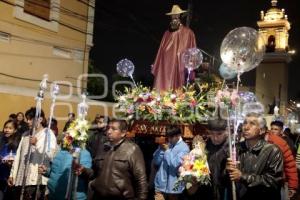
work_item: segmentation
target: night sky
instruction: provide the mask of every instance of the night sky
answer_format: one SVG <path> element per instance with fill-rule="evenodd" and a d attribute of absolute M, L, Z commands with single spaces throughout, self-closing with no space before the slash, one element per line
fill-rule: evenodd
<path fill-rule="evenodd" d="M 92 48 L 90 57 L 94 62 L 95 67 L 105 74 L 112 80 L 113 74 L 116 74 L 115 66 L 118 61 L 124 58 L 132 60 L 136 68 L 134 77 L 136 81 L 141 82 L 145 85 L 152 86 L 153 78 L 150 71 L 152 62 L 153 63 L 163 34 L 167 29 L 170 19 L 164 14 L 170 11 L 173 4 L 179 4 L 182 9 L 187 9 L 188 1 L 146 0 L 96 0 L 96 7 L 94 33 L 94 47 Z M 215 56 L 217 59 L 216 65 L 220 65 L 220 46 L 225 35 L 232 29 L 243 26 L 247 26 L 257 28 L 256 22 L 260 19 L 260 10 L 267 11 L 271 6 L 271 0 L 233 0 L 221 1 L 211 0 L 209 1 L 191 0 L 193 6 L 192 13 L 191 28 L 195 33 L 198 47 Z M 293 99 L 300 99 L 300 85 L 298 80 L 300 75 L 300 12 L 296 10 L 300 7 L 299 0 L 287 0 L 289 1 L 278 0 L 278 7 L 285 9 L 291 24 L 290 37 L 289 44 L 291 49 L 296 49 L 296 54 L 289 66 L 289 96 Z M 242 76 L 243 83 L 252 85 L 254 82 L 253 75 L 256 71 L 252 71 L 247 74 Z"/>

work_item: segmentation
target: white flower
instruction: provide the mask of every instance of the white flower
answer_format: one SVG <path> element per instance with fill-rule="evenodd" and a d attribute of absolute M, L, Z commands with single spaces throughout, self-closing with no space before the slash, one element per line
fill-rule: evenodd
<path fill-rule="evenodd" d="M 85 120 L 79 120 L 78 125 L 79 127 L 83 127 L 83 128 L 87 126 L 88 122 Z"/>
<path fill-rule="evenodd" d="M 82 134 L 76 139 L 79 141 L 85 141 L 86 139 L 86 137 Z"/>
<path fill-rule="evenodd" d="M 126 101 L 126 99 L 124 95 L 123 95 L 121 96 L 120 96 L 119 100 L 122 101 Z"/>
<path fill-rule="evenodd" d="M 68 132 L 72 138 L 75 138 L 77 135 L 77 131 L 75 130 L 68 130 Z"/>
<path fill-rule="evenodd" d="M 176 97 L 176 95 L 175 94 L 171 94 L 170 97 L 173 101 Z"/>
<path fill-rule="evenodd" d="M 153 106 L 156 104 L 156 101 L 152 101 L 147 104 L 152 107 Z"/>

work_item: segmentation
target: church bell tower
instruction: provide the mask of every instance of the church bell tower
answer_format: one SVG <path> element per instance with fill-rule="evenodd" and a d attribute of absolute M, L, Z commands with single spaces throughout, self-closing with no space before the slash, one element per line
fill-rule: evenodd
<path fill-rule="evenodd" d="M 277 6 L 277 0 L 271 0 L 271 8 L 265 12 L 263 11 L 260 12 L 260 19 L 257 23 L 261 40 L 259 41 L 259 45 L 265 45 L 266 49 L 266 53 L 262 62 L 256 69 L 256 85 L 255 89 L 256 95 L 259 101 L 263 103 L 266 107 L 266 112 L 273 112 L 272 108 L 276 105 L 280 108 L 280 114 L 285 114 L 285 108 L 287 104 L 288 98 L 288 64 L 291 60 L 291 56 L 289 52 L 289 31 L 291 27 L 290 23 L 286 14 L 285 9 L 279 9 Z"/>

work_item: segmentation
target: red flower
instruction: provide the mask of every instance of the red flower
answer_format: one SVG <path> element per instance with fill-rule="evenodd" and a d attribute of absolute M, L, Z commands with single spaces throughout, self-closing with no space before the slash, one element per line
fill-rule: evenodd
<path fill-rule="evenodd" d="M 150 102 L 154 99 L 150 96 L 149 96 L 146 101 L 146 102 Z"/>
<path fill-rule="evenodd" d="M 191 107 L 195 107 L 197 105 L 197 101 L 194 99 L 192 99 L 190 105 Z"/>
<path fill-rule="evenodd" d="M 143 98 L 138 98 L 137 101 L 137 103 L 140 103 L 144 101 Z"/>
<path fill-rule="evenodd" d="M 73 140 L 74 140 L 72 136 L 68 135 L 65 137 L 65 139 L 67 143 L 68 144 L 72 144 Z"/>

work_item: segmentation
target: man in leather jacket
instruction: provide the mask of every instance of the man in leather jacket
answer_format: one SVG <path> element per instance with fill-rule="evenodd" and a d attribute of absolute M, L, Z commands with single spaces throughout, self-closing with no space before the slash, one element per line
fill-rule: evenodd
<path fill-rule="evenodd" d="M 277 200 L 281 200 L 280 191 L 282 185 L 283 171 L 283 158 L 280 149 L 275 145 L 267 143 L 263 138 L 265 131 L 264 129 L 265 123 L 262 116 L 256 113 L 249 113 L 246 117 L 243 124 L 243 136 L 246 140 L 240 144 L 238 154 L 238 160 L 240 163 L 240 167 L 233 161 L 229 159 L 226 167 L 231 180 L 236 182 L 238 197 L 242 200 L 263 200 L 268 199 Z"/>
<path fill-rule="evenodd" d="M 82 169 L 82 174 L 91 177 L 95 177 L 95 179 L 89 183 L 89 188 L 88 199 L 115 200 L 131 200 L 135 199 L 142 200 L 147 199 L 147 183 L 144 160 L 143 155 L 139 147 L 134 143 L 124 138 L 127 131 L 127 125 L 126 121 L 113 119 L 109 124 L 107 135 L 109 141 L 110 142 L 104 145 L 104 150 L 99 152 L 99 154 L 95 157 L 93 170 L 86 169 Z"/>

